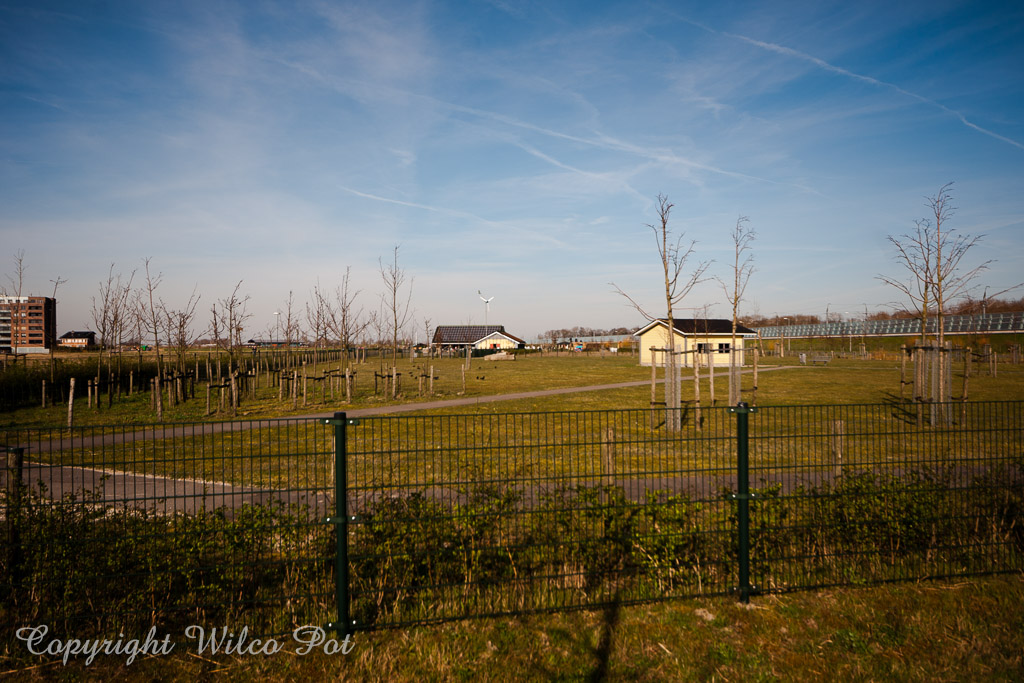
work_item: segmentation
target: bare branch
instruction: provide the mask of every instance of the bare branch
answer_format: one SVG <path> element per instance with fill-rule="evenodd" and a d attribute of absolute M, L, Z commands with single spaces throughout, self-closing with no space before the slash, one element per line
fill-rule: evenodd
<path fill-rule="evenodd" d="M 403 302 L 401 291 L 406 282 L 406 275 L 404 270 L 400 268 L 398 263 L 399 245 L 396 245 L 393 250 L 392 262 L 386 265 L 379 258 L 380 273 L 385 285 L 385 291 L 382 295 L 382 304 L 389 314 L 388 323 L 391 336 L 392 364 L 397 362 L 399 335 L 408 323 L 412 315 L 411 307 L 412 285 L 410 280 L 407 294 Z"/>
<path fill-rule="evenodd" d="M 673 308 L 683 301 L 696 285 L 706 280 L 705 274 L 711 263 L 700 261 L 688 272 L 687 267 L 695 251 L 695 241 L 685 242 L 683 232 L 673 240 L 669 223 L 671 211 L 674 206 L 665 195 L 659 194 L 657 198 L 658 223 L 647 225 L 653 233 L 662 269 L 665 298 L 668 351 L 665 355 L 666 363 L 665 403 L 673 409 L 668 412 L 668 429 L 675 431 L 682 427 L 678 409 L 681 401 L 681 378 L 675 348 L 676 340 Z M 627 299 L 634 308 L 649 321 L 659 320 L 635 299 L 611 282 L 617 293 Z"/>

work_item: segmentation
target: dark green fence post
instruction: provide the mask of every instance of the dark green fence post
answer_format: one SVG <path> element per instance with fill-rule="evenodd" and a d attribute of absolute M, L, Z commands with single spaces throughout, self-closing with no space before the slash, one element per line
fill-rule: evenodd
<path fill-rule="evenodd" d="M 335 515 L 327 518 L 325 522 L 335 525 L 336 535 L 336 597 L 337 621 L 328 623 L 327 628 L 338 631 L 340 635 L 348 637 L 354 630 L 350 614 L 348 546 L 347 471 L 347 426 L 358 424 L 355 420 L 349 421 L 345 412 L 336 412 L 333 418 L 324 420 L 324 424 L 334 426 L 335 492 Z"/>
<path fill-rule="evenodd" d="M 754 497 L 749 490 L 749 452 L 748 448 L 749 432 L 749 414 L 757 411 L 756 407 L 750 407 L 746 402 L 741 402 L 728 410 L 737 415 L 737 493 L 732 496 L 737 500 L 738 509 L 737 511 L 739 568 L 739 585 L 738 590 L 741 602 L 748 603 L 750 595 L 755 589 L 750 583 L 749 501 Z"/>
<path fill-rule="evenodd" d="M 12 592 L 19 590 L 23 578 L 23 556 L 21 540 L 22 511 L 23 497 L 25 490 L 23 475 L 24 467 L 24 448 L 20 447 L 6 448 L 7 453 L 13 456 L 13 464 L 8 460 L 8 492 L 6 513 L 8 528 L 8 569 L 11 581 L 10 586 L 12 593 L 8 598 L 12 604 L 15 597 Z"/>

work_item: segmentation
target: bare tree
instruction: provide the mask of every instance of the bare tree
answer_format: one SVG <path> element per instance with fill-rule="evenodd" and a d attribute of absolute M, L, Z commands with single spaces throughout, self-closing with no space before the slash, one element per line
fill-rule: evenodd
<path fill-rule="evenodd" d="M 221 331 L 226 335 L 230 364 L 232 369 L 237 368 L 237 351 L 242 345 L 242 337 L 246 321 L 253 317 L 247 310 L 247 305 L 250 298 L 247 294 L 243 297 L 240 293 L 242 283 L 241 279 L 235 286 L 231 294 L 220 300 L 219 325 Z"/>
<path fill-rule="evenodd" d="M 940 346 L 945 342 L 943 319 L 947 308 L 954 301 L 967 295 L 973 282 L 994 261 L 988 260 L 967 271 L 960 271 L 961 262 L 968 252 L 973 247 L 982 239 L 983 235 L 973 236 L 959 233 L 945 225 L 957 208 L 952 206 L 951 183 L 946 183 L 935 196 L 928 198 L 927 203 L 934 218 L 934 226 L 936 262 L 933 287 L 935 292 L 938 335 Z"/>
<path fill-rule="evenodd" d="M 314 365 L 318 362 L 319 350 L 325 348 L 327 344 L 329 313 L 330 302 L 328 297 L 321 286 L 318 277 L 312 293 L 312 300 L 306 303 L 306 323 L 313 337 L 314 353 Z"/>
<path fill-rule="evenodd" d="M 14 253 L 14 274 L 7 277 L 11 287 L 10 295 L 14 297 L 16 303 L 10 307 L 10 338 L 12 354 L 17 354 L 18 343 L 20 336 L 24 331 L 23 312 L 24 305 L 21 301 L 26 268 L 25 263 L 25 251 L 20 249 Z"/>
<path fill-rule="evenodd" d="M 146 257 L 144 261 L 145 281 L 143 290 L 136 293 L 135 316 L 140 328 L 153 336 L 157 363 L 157 372 L 155 380 L 155 400 L 158 419 L 162 419 L 163 411 L 161 384 L 163 369 L 160 351 L 160 336 L 162 325 L 162 321 L 155 294 L 162 280 L 162 273 L 153 275 L 150 268 L 151 257 Z"/>
<path fill-rule="evenodd" d="M 942 186 L 934 196 L 925 198 L 930 217 L 915 221 L 916 229 L 913 233 L 887 239 L 896 247 L 896 261 L 906 268 L 906 280 L 880 275 L 879 279 L 894 287 L 908 298 L 921 321 L 921 341 L 927 339 L 929 314 L 934 309 L 936 348 L 932 362 L 937 364 L 932 398 L 942 404 L 949 400 L 949 389 L 947 375 L 949 359 L 944 351 L 945 347 L 944 314 L 952 302 L 967 295 L 973 281 L 993 262 L 989 260 L 966 271 L 961 270 L 962 260 L 983 237 L 963 234 L 949 228 L 947 224 L 957 209 L 953 205 L 952 186 L 951 182 Z M 933 407 L 933 419 L 951 420 L 948 410 L 937 411 Z"/>
<path fill-rule="evenodd" d="M 877 278 L 894 287 L 909 299 L 914 310 L 922 322 L 922 339 L 926 338 L 928 317 L 933 313 L 936 320 L 934 331 L 940 347 L 945 340 L 943 320 L 947 308 L 957 299 L 967 295 L 973 282 L 994 261 L 988 260 L 967 271 L 961 271 L 961 263 L 967 254 L 984 236 L 963 234 L 949 228 L 947 224 L 957 210 L 953 203 L 951 182 L 942 186 L 935 195 L 926 198 L 926 205 L 929 209 L 930 217 L 915 221 L 916 229 L 911 233 L 888 238 L 896 250 L 896 261 L 906 269 L 907 280 L 881 275 Z"/>
<path fill-rule="evenodd" d="M 222 346 L 221 338 L 222 330 L 221 319 L 217 309 L 217 305 L 216 302 L 211 305 L 211 322 L 209 332 L 213 338 L 215 347 L 219 350 Z"/>
<path fill-rule="evenodd" d="M 195 318 L 195 314 L 200 298 L 196 287 L 183 307 L 179 309 L 172 309 L 161 300 L 160 305 L 161 314 L 164 320 L 166 337 L 168 343 L 174 350 L 179 372 L 185 372 L 186 353 L 197 338 L 193 325 Z"/>
<path fill-rule="evenodd" d="M 347 369 L 350 351 L 356 339 L 361 335 L 368 325 L 363 319 L 363 310 L 356 307 L 356 300 L 360 291 L 352 289 L 351 280 L 351 266 L 346 268 L 340 284 L 335 289 L 333 299 L 325 308 L 328 319 L 327 324 L 331 332 L 340 342 L 344 351 L 343 357 Z"/>
<path fill-rule="evenodd" d="M 113 352 L 121 346 L 129 323 L 131 294 L 135 271 L 130 274 L 125 281 L 120 273 L 114 274 L 115 264 L 111 263 L 106 281 L 99 284 L 99 297 L 92 297 L 92 315 L 93 323 L 100 338 L 101 349 L 99 363 L 106 354 L 108 373 L 111 369 Z"/>
<path fill-rule="evenodd" d="M 284 324 L 283 329 L 287 346 L 290 348 L 293 342 L 299 342 L 302 336 L 301 323 L 298 310 L 295 303 L 294 292 L 290 290 L 283 310 Z"/>
<path fill-rule="evenodd" d="M 552 329 L 544 333 L 543 337 L 548 339 L 551 346 L 553 350 L 556 348 L 558 340 L 562 337 L 562 330 Z"/>
<path fill-rule="evenodd" d="M 56 279 L 49 281 L 54 283 L 54 288 L 52 297 L 56 302 L 56 297 L 57 291 L 60 285 L 65 284 L 69 281 L 65 279 L 63 279 L 59 274 Z"/>
<path fill-rule="evenodd" d="M 739 304 L 743 299 L 749 281 L 754 271 L 753 256 L 749 253 L 752 243 L 756 238 L 756 231 L 748 225 L 749 217 L 740 215 L 730 235 L 734 244 L 734 257 L 731 282 L 727 284 L 722 278 L 716 278 L 722 287 L 732 312 L 732 329 L 729 368 L 729 405 L 736 405 L 740 399 L 740 385 L 736 360 L 738 313 Z"/>
<path fill-rule="evenodd" d="M 654 235 L 663 275 L 666 312 L 665 318 L 667 338 L 665 394 L 667 412 L 667 426 L 670 431 L 678 431 L 681 427 L 681 366 L 676 350 L 674 308 L 680 304 L 695 286 L 705 280 L 704 275 L 711 262 L 700 261 L 687 273 L 687 264 L 694 255 L 696 241 L 684 242 L 685 232 L 673 239 L 669 223 L 670 213 L 674 206 L 665 195 L 658 194 L 658 224 L 647 224 Z M 633 307 L 648 320 L 653 322 L 660 319 L 615 284 L 611 283 L 617 292 L 628 300 Z"/>
<path fill-rule="evenodd" d="M 379 372 L 384 373 L 384 359 L 385 355 L 383 349 L 386 348 L 386 340 L 388 333 L 388 329 L 387 316 L 384 309 L 384 301 L 382 296 L 378 301 L 378 310 L 369 312 L 367 323 L 367 332 L 372 335 L 372 342 L 378 349 L 378 358 Z"/>
<path fill-rule="evenodd" d="M 0 293 L 18 297 L 22 296 L 22 292 L 26 268 L 25 263 L 25 251 L 20 249 L 13 255 L 14 267 L 14 275 L 7 275 L 7 279 L 10 284 L 11 288 L 9 292 L 4 288 L 0 288 Z"/>
<path fill-rule="evenodd" d="M 160 355 L 160 334 L 162 327 L 160 313 L 157 305 L 158 299 L 155 293 L 162 281 L 162 273 L 153 274 L 150 269 L 151 257 L 146 257 L 144 261 L 145 281 L 143 285 L 144 289 L 138 292 L 137 303 L 138 318 L 142 324 L 142 329 L 153 337 L 157 360 L 158 374 L 162 372 L 162 365 Z"/>
<path fill-rule="evenodd" d="M 927 337 L 927 324 L 934 297 L 932 289 L 934 278 L 935 261 L 934 246 L 930 233 L 930 223 L 924 220 L 916 220 L 914 232 L 895 237 L 890 235 L 887 239 L 896 249 L 895 261 L 905 268 L 904 279 L 882 275 L 876 277 L 901 292 L 910 302 L 910 309 L 920 319 L 921 337 L 922 344 Z M 828 312 L 826 312 L 826 322 L 828 322 Z"/>
<path fill-rule="evenodd" d="M 393 365 L 397 363 L 399 337 L 411 317 L 412 281 L 409 281 L 407 292 L 404 297 L 402 291 L 406 286 L 406 275 L 404 270 L 398 266 L 399 244 L 393 248 L 393 257 L 391 262 L 386 265 L 379 258 L 379 271 L 384 282 L 385 291 L 382 295 L 382 304 L 387 317 L 387 324 L 391 343 L 392 361 Z"/>
<path fill-rule="evenodd" d="M 289 290 L 287 299 L 283 310 L 278 310 L 278 318 L 284 317 L 283 327 L 283 331 L 285 339 L 285 357 L 287 366 L 291 368 L 292 362 L 292 356 L 293 342 L 299 341 L 301 334 L 301 328 L 299 314 L 295 304 L 293 291 Z"/>

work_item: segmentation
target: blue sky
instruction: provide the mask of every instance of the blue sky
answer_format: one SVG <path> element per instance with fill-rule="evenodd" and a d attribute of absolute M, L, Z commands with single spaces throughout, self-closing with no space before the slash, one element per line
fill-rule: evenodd
<path fill-rule="evenodd" d="M 180 307 L 195 289 L 203 312 L 242 282 L 252 336 L 271 328 L 290 291 L 301 306 L 317 283 L 333 289 L 348 266 L 364 308 L 376 309 L 383 288 L 378 265 L 400 244 L 399 263 L 412 283 L 413 330 L 422 338 L 424 325 L 484 323 L 485 311 L 476 291 L 493 298 L 487 318 L 524 338 L 563 326 L 639 326 L 644 321 L 608 283 L 657 309 L 662 286 L 651 230 L 658 193 L 673 201 L 672 229 L 697 242 L 694 259 L 714 261 L 708 272 L 727 277 L 733 249 L 728 235 L 741 214 L 757 232 L 754 275 L 741 310 L 762 315 L 879 310 L 899 296 L 875 277 L 900 273 L 886 236 L 905 233 L 928 212 L 924 199 L 952 180 L 957 211 L 949 226 L 984 238 L 968 257 L 970 264 L 996 259 L 977 284 L 995 292 L 1024 279 L 1024 4 L 992 2 L 678 2 L 493 2 L 17 2 L 0 5 L 0 274 L 11 275 L 15 253 L 24 251 L 26 293 L 50 295 L 59 276 L 59 332 L 91 327 L 90 304 L 112 263 L 126 276 L 147 258 L 163 278 L 157 293 L 170 307 Z M 721 287 L 709 281 L 681 304 L 730 315 Z"/>

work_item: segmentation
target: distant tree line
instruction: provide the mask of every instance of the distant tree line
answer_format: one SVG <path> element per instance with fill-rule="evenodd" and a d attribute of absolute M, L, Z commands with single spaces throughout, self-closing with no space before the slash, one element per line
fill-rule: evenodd
<path fill-rule="evenodd" d="M 581 326 L 574 327 L 548 330 L 541 334 L 540 338 L 553 344 L 561 342 L 584 338 L 620 336 L 629 335 L 636 331 L 637 328 L 621 327 L 606 329 Z"/>

